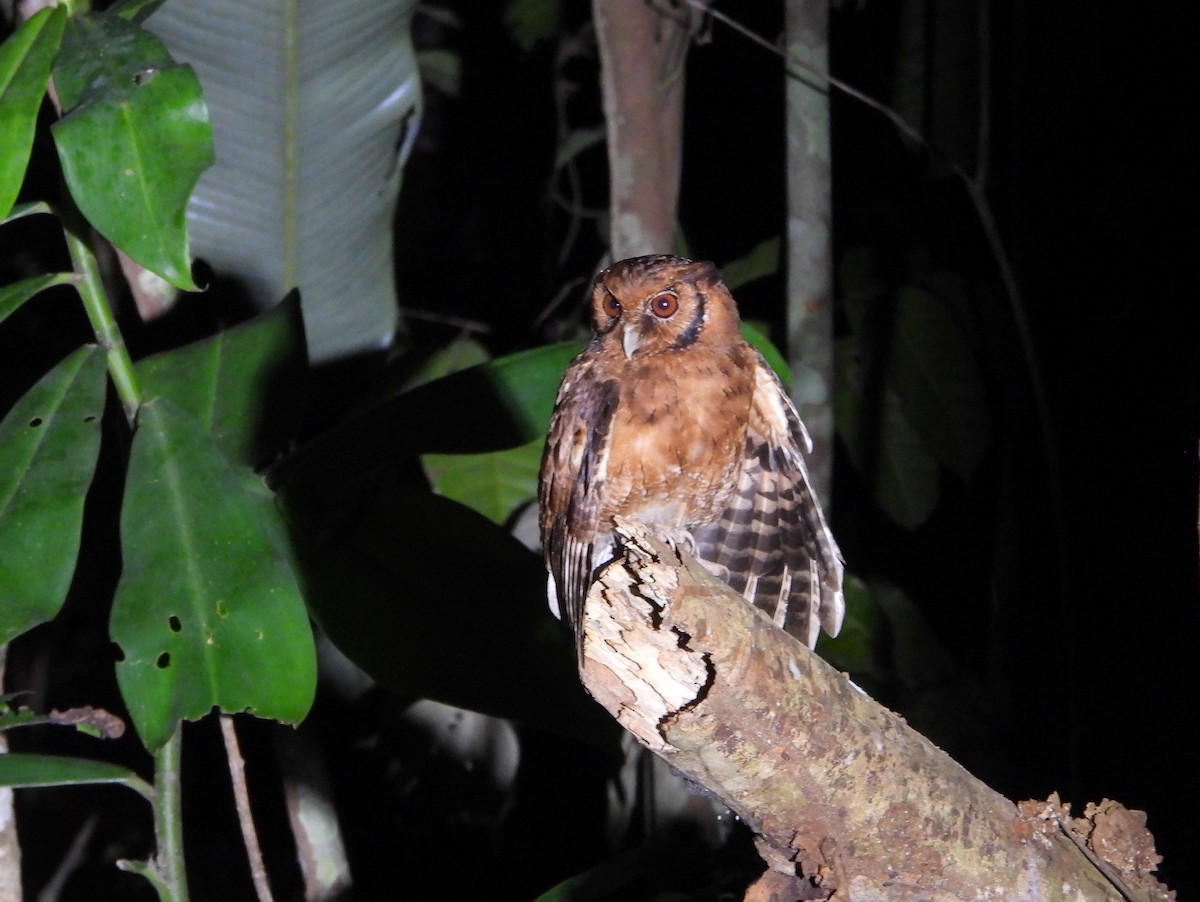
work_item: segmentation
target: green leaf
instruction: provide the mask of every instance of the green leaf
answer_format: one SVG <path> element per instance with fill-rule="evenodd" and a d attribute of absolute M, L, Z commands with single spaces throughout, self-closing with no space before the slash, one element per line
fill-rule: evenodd
<path fill-rule="evenodd" d="M 402 386 L 404 391 L 410 391 L 420 385 L 431 382 L 467 368 L 488 362 L 491 358 L 486 349 L 476 340 L 468 336 L 463 336 L 432 353 L 420 362 L 418 366 L 404 378 Z"/>
<path fill-rule="evenodd" d="M 559 29 L 562 13 L 560 0 L 510 0 L 503 14 L 503 23 L 514 42 L 527 52 L 539 41 L 553 37 Z"/>
<path fill-rule="evenodd" d="M 293 724 L 305 717 L 315 690 L 315 654 L 309 624 L 291 567 L 264 522 L 261 500 L 248 494 L 236 470 L 228 464 L 216 444 L 193 419 L 169 401 L 160 398 L 142 405 L 131 450 L 120 528 L 124 566 L 114 602 L 110 632 L 124 656 L 117 666 L 118 682 L 135 726 L 149 750 L 158 749 L 170 738 L 181 718 L 198 719 L 215 707 L 230 714 L 243 711 Z"/>
<path fill-rule="evenodd" d="M 763 328 L 756 323 L 743 320 L 741 324 L 741 331 L 744 338 L 760 352 L 787 389 L 791 390 L 793 381 L 790 367 L 782 354 L 772 342 Z"/>
<path fill-rule="evenodd" d="M 254 320 L 219 332 L 210 338 L 139 361 L 134 368 L 145 398 L 163 397 L 171 400 L 193 418 L 213 438 L 227 459 L 256 467 L 270 460 L 294 435 L 303 411 L 303 381 L 306 369 L 302 323 L 298 299 L 293 292 L 284 303 Z"/>
<path fill-rule="evenodd" d="M 369 484 L 339 513 L 292 519 L 299 559 L 304 563 L 305 593 L 314 617 L 340 650 L 382 684 L 401 692 L 525 722 L 601 744 L 616 724 L 582 690 L 566 630 L 555 621 L 546 604 L 546 571 L 540 558 L 473 511 L 421 488 L 400 486 L 390 479 Z"/>
<path fill-rule="evenodd" d="M 498 525 L 503 525 L 519 506 L 536 498 L 538 475 L 544 439 L 540 438 L 516 448 L 483 454 L 463 455 L 430 454 L 423 457 L 425 469 L 435 491 L 480 513 Z"/>
<path fill-rule="evenodd" d="M 109 13 L 134 22 L 141 23 L 166 2 L 166 0 L 120 0 L 108 8 Z"/>
<path fill-rule="evenodd" d="M 286 486 L 289 493 L 298 485 L 334 484 L 380 468 L 399 459 L 422 453 L 482 453 L 513 447 L 544 438 L 561 378 L 567 365 L 583 346 L 570 342 L 530 350 L 466 369 L 399 395 L 329 432 L 271 471 L 269 479 L 274 486 Z"/>
<path fill-rule="evenodd" d="M 31 150 L 37 117 L 49 78 L 53 60 L 61 41 L 66 12 L 63 8 L 41 9 L 20 26 L 0 47 L 0 135 L 4 136 L 0 151 L 0 221 L 8 215 L 22 185 Z"/>
<path fill-rule="evenodd" d="M 459 52 L 443 49 L 430 49 L 417 52 L 416 58 L 423 83 L 426 87 L 435 89 L 451 97 L 456 97 L 460 94 L 462 74 L 462 60 Z"/>
<path fill-rule="evenodd" d="M 953 657 L 940 643 L 919 608 L 901 588 L 885 580 L 880 579 L 870 582 L 870 594 L 890 626 L 892 641 L 890 656 L 897 676 L 906 686 L 915 687 L 943 683 L 953 676 L 955 668 Z"/>
<path fill-rule="evenodd" d="M 217 162 L 199 181 L 189 212 L 191 246 L 221 277 L 236 280 L 258 310 L 268 309 L 293 288 L 301 290 L 310 358 L 318 363 L 389 346 L 398 327 L 398 309 L 393 270 L 393 222 L 404 162 L 417 134 L 422 92 L 410 30 L 415 0 L 340 0 L 335 4 L 316 2 L 260 3 L 243 0 L 188 0 L 166 3 L 145 22 L 182 62 L 192 63 L 203 85 L 213 125 Z"/>
<path fill-rule="evenodd" d="M 107 762 L 58 756 L 17 753 L 0 754 L 0 786 L 16 788 L 108 783 L 124 784 L 148 797 L 153 796 L 153 790 L 134 772 L 124 767 Z"/>
<path fill-rule="evenodd" d="M 31 724 L 40 724 L 46 722 L 46 717 L 35 713 L 27 709 L 20 709 L 13 711 L 8 708 L 6 699 L 0 699 L 4 704 L 0 705 L 0 730 L 7 730 Z"/>
<path fill-rule="evenodd" d="M 0 644 L 55 616 L 64 599 L 74 571 L 79 546 L 84 500 L 93 475 L 100 444 L 100 420 L 105 400 L 105 357 L 93 345 L 76 350 L 48 373 L 14 405 L 0 425 L 0 599 Z"/>
<path fill-rule="evenodd" d="M 557 149 L 554 168 L 558 169 L 564 166 L 581 153 L 589 148 L 603 143 L 607 134 L 607 127 L 603 124 L 593 127 L 573 129 L 564 136 Z"/>
<path fill-rule="evenodd" d="M 28 300 L 40 292 L 54 286 L 71 283 L 75 277 L 73 273 L 51 273 L 22 280 L 12 284 L 0 287 L 0 323 L 4 320 Z"/>
<path fill-rule="evenodd" d="M 53 212 L 50 206 L 43 201 L 36 201 L 32 202 L 24 203 L 13 205 L 6 216 L 0 217 L 0 226 L 27 216 Z"/>
<path fill-rule="evenodd" d="M 937 464 L 907 419 L 896 396 L 885 391 L 882 403 L 882 417 L 879 426 L 879 446 L 874 475 L 875 502 L 896 522 L 907 529 L 915 529 L 927 520 L 937 503 L 940 493 Z M 850 433 L 852 429 L 845 429 L 844 434 Z"/>
<path fill-rule="evenodd" d="M 874 397 L 866 397 L 860 381 L 857 339 L 850 337 L 838 341 L 835 351 L 835 425 L 853 464 L 873 488 L 875 501 L 893 520 L 908 529 L 914 529 L 928 518 L 936 504 L 940 493 L 938 465 L 907 419 L 897 396 L 886 387 Z"/>
<path fill-rule="evenodd" d="M 781 241 L 778 235 L 757 244 L 743 257 L 729 262 L 721 267 L 722 279 L 731 292 L 753 280 L 778 273 L 781 257 Z"/>
<path fill-rule="evenodd" d="M 894 323 L 894 334 L 886 383 L 895 393 L 907 419 L 936 459 L 961 478 L 967 479 L 979 465 L 990 443 L 991 425 L 985 394 L 977 362 L 962 332 L 939 299 L 919 288 L 907 287 L 897 293 Z"/>
<path fill-rule="evenodd" d="M 144 29 L 116 16 L 100 13 L 70 17 L 53 74 L 67 114 L 51 128 L 71 196 L 92 225 L 132 259 L 182 290 L 197 290 L 191 278 L 185 207 L 200 175 L 213 161 L 211 129 L 199 81 L 189 66 L 174 63 L 162 42 Z"/>

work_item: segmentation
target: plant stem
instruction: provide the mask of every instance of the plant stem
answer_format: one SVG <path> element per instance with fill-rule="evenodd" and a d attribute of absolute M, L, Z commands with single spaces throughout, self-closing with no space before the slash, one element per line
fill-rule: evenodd
<path fill-rule="evenodd" d="M 133 423 L 142 400 L 129 354 L 112 312 L 95 257 L 88 245 L 77 233 L 76 223 L 70 223 L 64 210 L 64 233 L 75 271 L 79 277 L 77 289 L 99 343 L 106 351 L 108 369 L 129 422 Z"/>
<path fill-rule="evenodd" d="M 259 902 L 274 902 L 251 810 L 248 787 L 245 775 L 245 763 L 240 749 L 233 717 L 229 714 L 221 713 L 219 718 L 228 760 L 238 818 L 248 856 L 253 881 Z"/>
<path fill-rule="evenodd" d="M 161 877 L 167 889 L 170 902 L 187 902 L 188 898 L 183 846 L 181 807 L 181 777 L 180 773 L 182 734 L 181 723 L 166 744 L 155 753 L 155 775 L 154 822 L 158 847 L 155 856 L 155 869 Z"/>

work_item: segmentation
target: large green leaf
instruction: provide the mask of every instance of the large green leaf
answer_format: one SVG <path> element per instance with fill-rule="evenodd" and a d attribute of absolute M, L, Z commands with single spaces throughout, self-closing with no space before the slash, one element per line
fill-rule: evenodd
<path fill-rule="evenodd" d="M 52 273 L 31 277 L 12 284 L 0 287 L 0 322 L 4 321 L 9 315 L 38 293 L 51 287 L 72 282 L 75 277 L 73 273 Z"/>
<path fill-rule="evenodd" d="M 193 247 L 220 275 L 238 281 L 260 309 L 267 309 L 294 287 L 300 288 L 311 357 L 318 362 L 389 345 L 397 325 L 397 303 L 393 281 L 392 222 L 403 160 L 416 133 L 421 87 L 409 31 L 415 0 L 189 0 L 164 4 L 145 23 L 164 39 L 177 58 L 193 64 L 204 86 L 215 135 L 218 162 L 201 180 L 189 211 Z"/>
<path fill-rule="evenodd" d="M 539 438 L 516 448 L 481 454 L 459 455 L 430 454 L 422 456 L 425 469 L 435 490 L 440 494 L 475 510 L 499 525 L 504 524 L 517 507 L 536 498 L 538 474 L 544 439 Z"/>
<path fill-rule="evenodd" d="M 118 681 L 133 721 L 147 747 L 155 749 L 167 742 L 181 718 L 198 719 L 215 707 L 230 713 L 245 711 L 286 722 L 297 723 L 309 710 L 315 687 L 315 654 L 307 616 L 289 563 L 263 521 L 260 500 L 247 493 L 237 471 L 227 463 L 216 444 L 193 419 L 168 400 L 157 399 L 142 406 L 131 450 L 121 527 L 124 567 L 114 602 L 110 632 L 124 655 L 117 668 Z"/>
<path fill-rule="evenodd" d="M 539 557 L 473 511 L 421 488 L 407 488 L 391 478 L 365 487 L 341 515 L 293 518 L 294 533 L 305 570 L 305 593 L 314 616 L 331 639 L 346 655 L 380 682 L 405 694 L 433 699 L 600 742 L 616 724 L 587 696 L 578 680 L 567 632 L 553 618 L 546 603 L 546 571 Z"/>
<path fill-rule="evenodd" d="M 94 347 L 80 348 L 55 367 L 15 404 L 0 426 L 0 644 L 55 616 L 63 601 L 72 577 L 79 547 L 84 499 L 93 474 L 100 445 L 100 420 L 105 401 L 105 356 Z"/>
<path fill-rule="evenodd" d="M 898 399 L 907 419 L 939 462 L 965 480 L 978 466 L 990 442 L 990 418 L 978 364 L 961 331 L 942 302 L 927 291 L 907 286 L 897 293 L 887 383 Z"/>
<path fill-rule="evenodd" d="M 468 368 L 486 363 L 492 358 L 486 349 L 476 340 L 469 336 L 462 336 L 417 361 L 417 365 L 404 375 L 402 383 L 397 386 L 397 390 L 409 391 L 421 385 L 444 377 Z M 406 359 L 418 358 L 419 352 L 414 349 L 405 355 Z"/>
<path fill-rule="evenodd" d="M 269 480 L 291 492 L 296 486 L 335 483 L 379 468 L 398 459 L 422 453 L 480 453 L 515 447 L 545 437 L 558 386 L 567 365 L 582 347 L 579 343 L 562 343 L 522 352 L 454 373 L 398 395 L 321 437 L 273 470 Z"/>
<path fill-rule="evenodd" d="M 109 762 L 58 756 L 15 753 L 0 754 L 0 786 L 17 788 L 106 783 L 113 783 L 125 785 L 148 797 L 153 796 L 153 790 L 135 773 L 127 768 Z"/>
<path fill-rule="evenodd" d="M 860 381 L 857 339 L 850 337 L 839 340 L 835 354 L 836 384 L 834 411 L 836 427 L 854 465 L 872 487 L 876 503 L 895 521 L 906 528 L 914 529 L 929 518 L 940 494 L 938 464 L 907 419 L 897 396 L 886 386 L 875 395 L 867 396 Z"/>
<path fill-rule="evenodd" d="M 66 114 L 52 129 L 64 175 L 76 204 L 95 228 L 137 262 L 181 289 L 196 290 L 191 278 L 186 216 L 187 202 L 200 175 L 212 162 L 211 130 L 199 82 L 189 66 L 176 64 L 160 41 L 144 29 L 117 16 L 102 13 L 71 16 L 53 74 Z"/>
<path fill-rule="evenodd" d="M 145 398 L 166 397 L 179 406 L 206 430 L 229 460 L 254 466 L 263 464 L 293 437 L 303 411 L 303 379 L 306 367 L 303 336 L 298 300 L 294 295 L 273 310 L 240 326 L 224 330 L 207 339 L 139 361 L 135 368 Z"/>
<path fill-rule="evenodd" d="M 22 184 L 32 145 L 37 116 L 49 79 L 52 63 L 59 46 L 67 13 L 61 8 L 40 10 L 19 27 L 16 32 L 0 45 L 0 135 L 4 136 L 0 148 L 0 220 L 4 219 L 12 207 Z"/>

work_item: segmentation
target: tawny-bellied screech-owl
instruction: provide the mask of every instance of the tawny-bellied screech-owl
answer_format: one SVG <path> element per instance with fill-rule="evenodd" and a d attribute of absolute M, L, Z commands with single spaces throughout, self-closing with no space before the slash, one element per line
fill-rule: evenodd
<path fill-rule="evenodd" d="M 737 307 L 714 265 L 661 254 L 618 262 L 596 278 L 592 297 L 593 336 L 589 347 L 571 362 L 560 386 L 541 467 L 539 491 L 541 537 L 550 579 L 550 598 L 574 631 L 582 655 L 582 606 L 597 569 L 616 556 L 613 516 L 639 520 L 691 547 L 702 562 L 799 640 L 813 647 L 820 627 L 836 636 L 844 614 L 842 560 L 808 480 L 804 456 L 812 444 L 791 400 L 766 361 L 741 335 Z"/>

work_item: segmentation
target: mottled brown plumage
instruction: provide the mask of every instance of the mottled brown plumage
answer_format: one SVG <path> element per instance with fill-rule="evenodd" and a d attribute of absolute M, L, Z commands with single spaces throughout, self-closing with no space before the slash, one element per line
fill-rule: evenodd
<path fill-rule="evenodd" d="M 821 626 L 836 635 L 843 617 L 842 561 L 808 481 L 803 455 L 811 444 L 793 405 L 768 363 L 741 337 L 737 307 L 713 265 L 666 255 L 623 260 L 597 276 L 593 292 L 593 340 L 569 366 L 560 387 L 542 462 L 539 492 L 541 537 L 550 575 L 550 595 L 582 644 L 582 605 L 597 568 L 614 558 L 613 516 L 639 520 L 690 546 L 706 565 L 810 648 Z"/>

